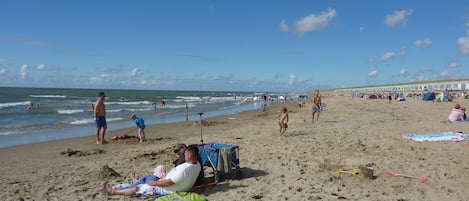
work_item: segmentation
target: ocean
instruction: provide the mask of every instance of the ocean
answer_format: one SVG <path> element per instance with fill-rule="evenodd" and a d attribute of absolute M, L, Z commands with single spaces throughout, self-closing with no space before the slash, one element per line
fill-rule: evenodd
<path fill-rule="evenodd" d="M 106 95 L 105 104 L 107 113 L 108 131 L 125 128 L 129 128 L 134 126 L 133 122 L 128 118 L 133 114 L 143 118 L 147 125 L 178 122 L 182 122 L 186 120 L 185 109 L 187 103 L 189 109 L 189 121 L 201 120 L 198 113 L 203 113 L 202 118 L 224 115 L 235 114 L 244 111 L 258 109 L 264 106 L 261 100 L 262 93 L 249 92 L 195 91 L 137 90 L 109 89 L 102 90 L 94 89 L 31 88 L 30 88 L 0 87 L 0 147 L 5 147 L 46 141 L 95 135 L 95 130 L 92 105 L 96 100 L 100 91 L 104 91 Z M 164 108 L 160 102 L 165 101 Z"/>

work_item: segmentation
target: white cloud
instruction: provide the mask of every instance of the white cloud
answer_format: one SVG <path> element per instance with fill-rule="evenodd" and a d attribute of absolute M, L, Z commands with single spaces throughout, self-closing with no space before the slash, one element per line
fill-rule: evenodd
<path fill-rule="evenodd" d="M 400 55 L 402 56 L 406 56 L 407 54 L 407 50 L 406 46 L 403 46 L 401 49 Z"/>
<path fill-rule="evenodd" d="M 399 72 L 399 76 L 402 77 L 407 77 L 409 74 L 407 70 L 405 69 L 401 69 Z"/>
<path fill-rule="evenodd" d="M 377 70 L 372 70 L 372 71 L 368 73 L 368 77 L 373 77 L 377 76 Z"/>
<path fill-rule="evenodd" d="M 90 76 L 89 78 L 89 82 L 92 84 L 109 84 L 111 83 L 106 83 L 110 81 L 110 75 L 105 73 L 104 73 L 97 76 Z"/>
<path fill-rule="evenodd" d="M 282 32 L 288 32 L 289 28 L 287 24 L 286 25 L 286 21 L 284 18 L 280 23 L 279 27 Z"/>
<path fill-rule="evenodd" d="M 8 59 L 2 58 L 0 58 L 0 63 L 3 63 L 8 62 Z"/>
<path fill-rule="evenodd" d="M 455 61 L 451 61 L 449 62 L 448 62 L 446 66 L 450 68 L 459 68 L 461 65 Z"/>
<path fill-rule="evenodd" d="M 4 69 L 0 69 L 0 76 L 2 76 L 7 75 L 8 71 L 7 69 L 3 68 Z"/>
<path fill-rule="evenodd" d="M 390 59 L 391 59 L 396 56 L 396 53 L 394 52 L 389 52 L 385 53 L 381 58 L 381 61 L 384 62 Z"/>
<path fill-rule="evenodd" d="M 466 33 L 468 36 L 464 37 L 461 37 L 457 39 L 457 42 L 460 47 L 460 53 L 464 56 L 469 56 L 469 22 L 468 24 L 467 22 L 466 26 L 468 29 L 467 28 Z"/>
<path fill-rule="evenodd" d="M 441 72 L 440 77 L 443 79 L 448 79 L 452 77 L 449 71 L 447 70 L 443 70 L 445 71 Z"/>
<path fill-rule="evenodd" d="M 311 14 L 299 20 L 295 23 L 295 31 L 301 36 L 302 36 L 307 32 L 316 30 L 322 28 L 327 27 L 329 23 L 336 15 L 336 11 L 333 9 L 327 9 L 329 10 L 323 12 L 318 15 L 315 14 Z"/>
<path fill-rule="evenodd" d="M 289 77 L 289 86 L 292 86 L 294 84 L 296 77 L 295 75 L 291 74 Z"/>
<path fill-rule="evenodd" d="M 435 70 L 429 67 L 424 67 L 426 66 L 422 67 L 418 70 L 418 73 L 435 73 Z"/>
<path fill-rule="evenodd" d="M 392 27 L 396 26 L 398 24 L 403 24 L 407 22 L 407 17 L 411 15 L 413 10 L 409 9 L 408 10 L 404 10 L 394 11 L 394 13 L 390 15 L 387 15 L 384 22 L 386 26 Z"/>
<path fill-rule="evenodd" d="M 139 73 L 140 72 L 138 68 L 134 68 L 131 72 L 128 73 L 128 77 L 131 78 L 136 77 Z"/>
<path fill-rule="evenodd" d="M 432 44 L 432 40 L 428 38 L 426 38 L 422 40 L 418 40 L 414 42 L 415 46 L 419 48 L 426 48 L 431 46 Z"/>
<path fill-rule="evenodd" d="M 93 76 L 89 78 L 89 82 L 91 83 L 95 83 L 100 81 L 100 78 L 95 76 Z"/>
<path fill-rule="evenodd" d="M 429 79 L 422 75 L 416 75 L 418 76 L 414 76 L 414 78 L 410 81 L 425 81 Z"/>
<path fill-rule="evenodd" d="M 457 42 L 460 47 L 460 51 L 463 56 L 469 56 L 469 36 L 467 37 L 462 37 L 458 38 Z"/>
<path fill-rule="evenodd" d="M 24 64 L 26 65 L 24 65 L 21 67 L 20 72 L 21 79 L 25 80 L 27 75 L 28 69 L 28 65 Z"/>
<path fill-rule="evenodd" d="M 374 59 L 370 57 L 369 59 L 368 57 L 368 63 L 373 63 L 374 61 Z"/>
<path fill-rule="evenodd" d="M 37 66 L 37 70 L 45 70 L 45 66 L 46 68 L 45 64 L 40 64 Z"/>

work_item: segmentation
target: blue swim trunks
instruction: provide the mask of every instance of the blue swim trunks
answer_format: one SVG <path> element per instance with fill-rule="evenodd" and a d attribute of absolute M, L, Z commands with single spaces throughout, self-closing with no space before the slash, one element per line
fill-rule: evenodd
<path fill-rule="evenodd" d="M 108 126 L 107 125 L 106 119 L 105 116 L 98 116 L 96 119 L 95 123 L 97 128 L 104 127 Z"/>

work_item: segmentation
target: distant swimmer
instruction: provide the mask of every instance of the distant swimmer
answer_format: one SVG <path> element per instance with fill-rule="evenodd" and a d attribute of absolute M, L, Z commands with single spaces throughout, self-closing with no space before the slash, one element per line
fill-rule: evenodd
<path fill-rule="evenodd" d="M 28 104 L 27 109 L 28 110 L 35 110 L 39 109 L 39 105 L 35 105 L 31 103 L 32 104 Z"/>

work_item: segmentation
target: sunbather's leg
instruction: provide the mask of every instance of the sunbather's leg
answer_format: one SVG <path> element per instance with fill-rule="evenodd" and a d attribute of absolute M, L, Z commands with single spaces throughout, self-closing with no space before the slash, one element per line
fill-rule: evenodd
<path fill-rule="evenodd" d="M 136 191 L 137 193 L 137 188 L 133 188 L 122 190 L 116 190 L 112 189 L 112 188 L 109 184 L 105 183 L 104 183 L 103 187 L 103 191 L 109 195 L 124 195 L 128 196 L 135 195 Z"/>

